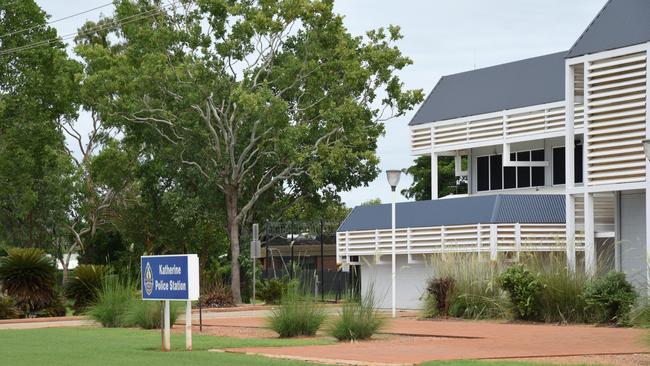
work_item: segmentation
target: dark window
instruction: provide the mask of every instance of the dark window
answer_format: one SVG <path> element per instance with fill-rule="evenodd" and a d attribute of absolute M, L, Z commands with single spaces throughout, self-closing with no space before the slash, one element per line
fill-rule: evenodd
<path fill-rule="evenodd" d="M 517 167 L 517 187 L 520 188 L 530 187 L 530 167 Z M 517 161 L 530 161 L 530 151 L 517 152 Z"/>
<path fill-rule="evenodd" d="M 484 191 L 489 190 L 490 180 L 490 176 L 489 172 L 490 162 L 488 156 L 477 157 L 477 191 Z"/>
<path fill-rule="evenodd" d="M 545 167 L 531 167 L 531 174 L 532 186 L 545 186 Z M 540 150 L 535 150 L 531 152 L 531 161 L 545 161 L 544 157 L 544 149 Z"/>
<path fill-rule="evenodd" d="M 517 171 L 515 167 L 504 167 L 504 189 L 516 188 L 516 179 Z"/>
<path fill-rule="evenodd" d="M 553 185 L 565 184 L 565 148 L 563 147 L 553 148 Z"/>
<path fill-rule="evenodd" d="M 565 184 L 565 148 L 563 147 L 553 148 L 553 184 Z M 574 153 L 574 159 L 575 163 L 574 170 L 574 175 L 575 183 L 582 183 L 583 179 L 583 161 L 582 152 L 583 147 L 581 144 L 575 146 Z"/>
<path fill-rule="evenodd" d="M 490 190 L 498 190 L 502 189 L 502 155 L 491 155 L 490 158 Z"/>
<path fill-rule="evenodd" d="M 575 146 L 575 155 L 574 157 L 575 161 L 574 172 L 575 182 L 580 184 L 583 180 L 583 147 L 581 144 Z"/>

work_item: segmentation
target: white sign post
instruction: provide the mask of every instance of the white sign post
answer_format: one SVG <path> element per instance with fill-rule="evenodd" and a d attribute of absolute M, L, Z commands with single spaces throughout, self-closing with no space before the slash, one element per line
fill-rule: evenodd
<path fill-rule="evenodd" d="M 164 304 L 163 317 L 163 351 L 170 351 L 171 347 L 170 334 L 170 301 L 186 301 L 185 316 L 186 350 L 191 351 L 192 347 L 192 314 L 191 301 L 199 299 L 199 263 L 197 254 L 181 255 L 141 256 L 141 268 L 142 300 L 163 300 Z"/>

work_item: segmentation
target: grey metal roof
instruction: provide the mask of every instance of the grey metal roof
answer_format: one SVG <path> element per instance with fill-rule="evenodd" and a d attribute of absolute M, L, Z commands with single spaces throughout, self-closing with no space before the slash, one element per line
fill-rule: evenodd
<path fill-rule="evenodd" d="M 500 223 L 565 223 L 565 195 L 527 194 L 497 194 L 443 199 L 435 200 L 397 203 L 396 208 L 396 228 L 433 227 L 431 226 Z M 386 203 L 381 205 L 357 206 L 344 221 L 337 231 L 352 231 L 382 229 L 391 229 L 391 205 Z"/>
<path fill-rule="evenodd" d="M 503 64 L 442 77 L 411 120 L 409 125 L 415 125 L 523 107 L 540 104 L 555 102 L 564 100 L 564 58 L 567 51 L 556 53 Z"/>
<path fill-rule="evenodd" d="M 609 0 L 568 52 L 567 58 L 575 57 L 643 43 L 650 41 L 650 0 Z"/>

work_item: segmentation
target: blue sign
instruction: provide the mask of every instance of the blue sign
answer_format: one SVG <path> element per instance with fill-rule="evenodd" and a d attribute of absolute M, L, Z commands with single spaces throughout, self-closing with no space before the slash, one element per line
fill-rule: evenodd
<path fill-rule="evenodd" d="M 193 254 L 189 255 L 179 255 L 145 256 L 141 256 L 141 274 L 142 296 L 142 300 L 197 300 L 199 292 L 198 257 Z"/>

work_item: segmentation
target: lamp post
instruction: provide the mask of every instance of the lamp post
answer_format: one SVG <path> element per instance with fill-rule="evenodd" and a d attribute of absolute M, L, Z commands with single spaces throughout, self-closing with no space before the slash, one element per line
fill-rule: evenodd
<path fill-rule="evenodd" d="M 392 264 L 391 273 L 392 301 L 392 317 L 396 318 L 396 246 L 395 237 L 396 215 L 396 188 L 399 182 L 401 174 L 401 170 L 386 170 L 387 179 L 393 193 L 391 212 L 392 243 L 391 248 L 391 266 Z"/>

